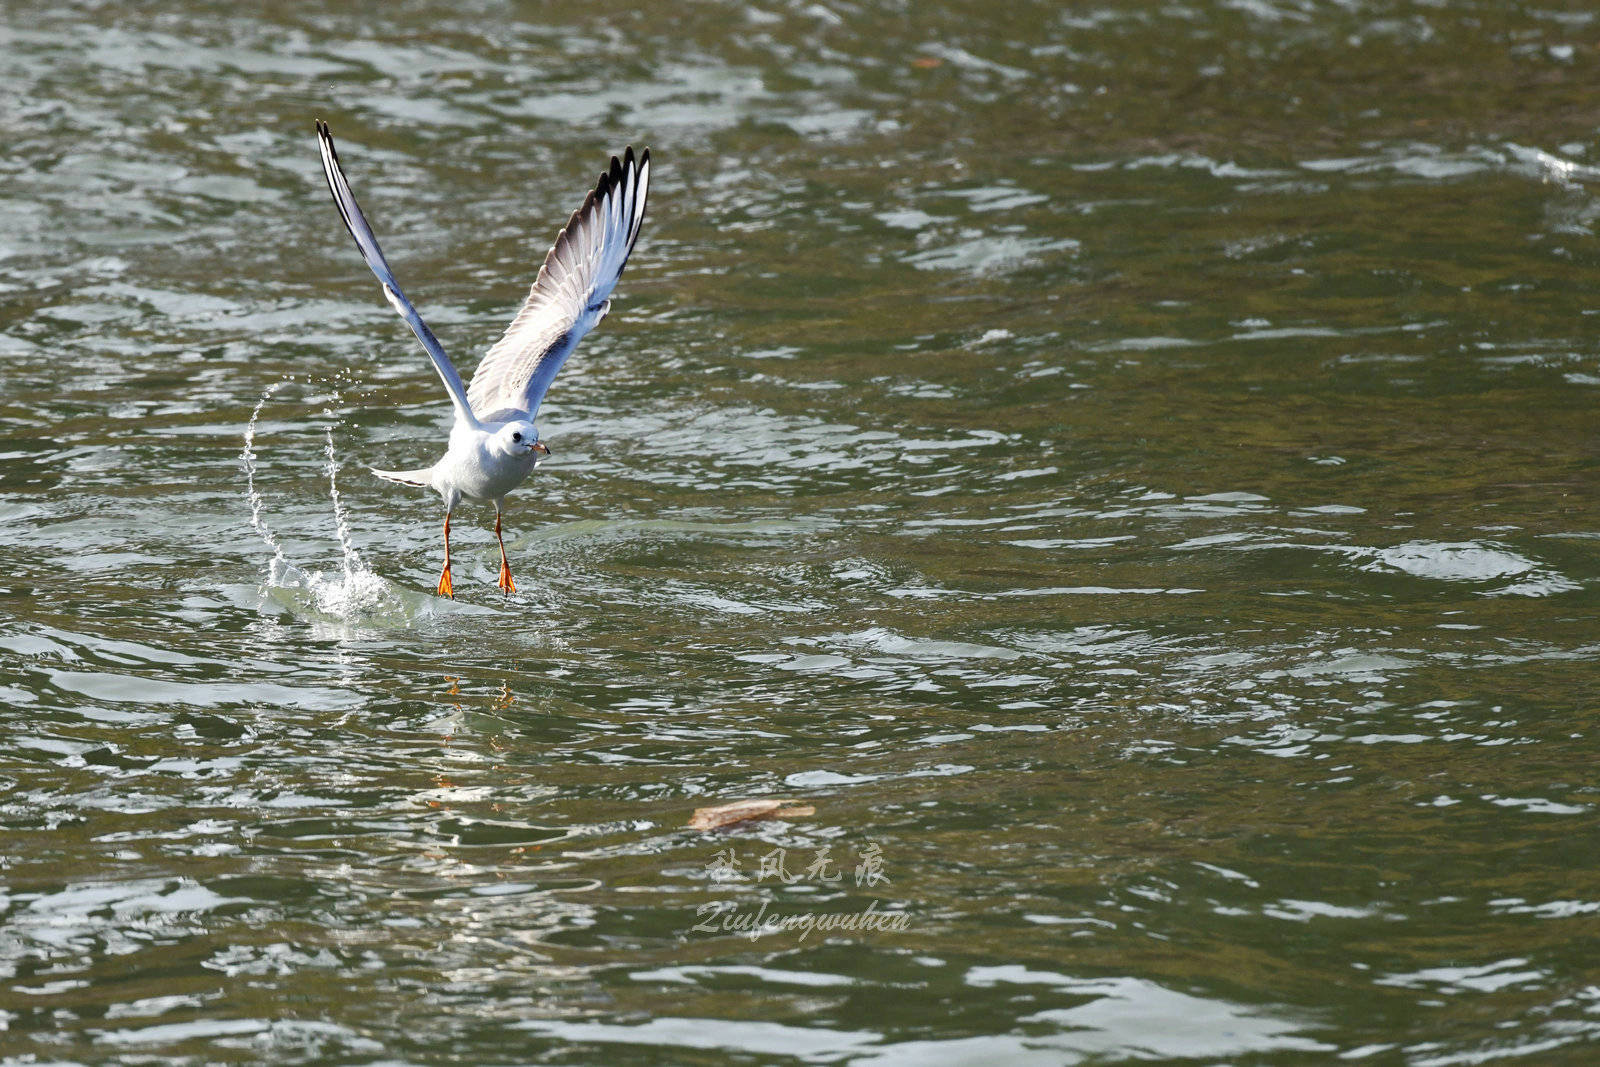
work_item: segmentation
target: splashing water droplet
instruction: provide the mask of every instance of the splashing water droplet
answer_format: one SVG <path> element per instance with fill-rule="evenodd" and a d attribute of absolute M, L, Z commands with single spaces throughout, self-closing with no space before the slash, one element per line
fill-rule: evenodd
<path fill-rule="evenodd" d="M 250 523 L 265 545 L 272 550 L 273 555 L 268 565 L 268 586 L 283 586 L 291 571 L 296 570 L 286 557 L 279 538 L 263 518 L 264 500 L 255 483 L 256 455 L 254 448 L 256 428 L 264 406 L 285 382 L 281 380 L 268 386 L 253 409 L 244 434 L 244 448 L 240 459 L 245 477 L 246 500 L 250 509 Z"/>
<path fill-rule="evenodd" d="M 266 590 L 302 590 L 309 595 L 309 605 L 298 595 L 288 601 L 312 608 L 319 614 L 348 620 L 358 615 L 400 605 L 403 614 L 408 615 L 388 584 L 366 565 L 354 543 L 348 516 L 336 481 L 340 466 L 333 438 L 333 426 L 327 429 L 325 439 L 326 468 L 336 533 L 341 549 L 341 569 L 331 576 L 320 571 L 307 572 L 288 559 L 281 540 L 264 517 L 264 499 L 256 484 L 257 460 L 255 445 L 257 425 L 265 405 L 287 380 L 268 386 L 253 410 L 245 431 L 241 464 L 245 477 L 245 495 L 250 511 L 250 524 L 272 553 L 267 570 Z"/>
<path fill-rule="evenodd" d="M 340 579 L 331 579 L 319 572 L 313 575 L 307 585 L 316 598 L 318 610 L 326 614 L 348 617 L 361 611 L 377 607 L 384 599 L 387 592 L 387 584 L 366 566 L 352 540 L 347 514 L 338 488 L 337 477 L 340 466 L 334 444 L 333 430 L 330 426 L 326 432 L 325 445 L 326 465 L 336 530 L 342 553 L 342 570 Z"/>

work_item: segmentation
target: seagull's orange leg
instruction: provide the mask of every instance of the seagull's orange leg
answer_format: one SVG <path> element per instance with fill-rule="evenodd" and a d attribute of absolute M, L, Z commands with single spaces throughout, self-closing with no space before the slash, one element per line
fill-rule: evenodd
<path fill-rule="evenodd" d="M 500 547 L 501 559 L 501 566 L 498 585 L 506 594 L 514 593 L 516 589 L 509 567 L 501 532 L 501 513 L 497 507 L 495 530 Z"/>
<path fill-rule="evenodd" d="M 436 595 L 453 599 L 453 585 L 451 580 L 449 534 L 450 528 L 450 514 L 448 510 L 444 522 L 444 541 L 445 553 L 443 570 L 436 588 Z"/>

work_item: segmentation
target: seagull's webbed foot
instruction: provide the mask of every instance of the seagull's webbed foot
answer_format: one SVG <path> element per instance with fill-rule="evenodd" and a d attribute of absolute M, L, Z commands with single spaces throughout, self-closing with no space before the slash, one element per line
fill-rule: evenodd
<path fill-rule="evenodd" d="M 498 582 L 498 586 L 508 595 L 516 591 L 516 587 L 511 575 L 501 532 L 501 513 L 497 507 L 495 530 L 501 553 L 501 564 Z"/>
<path fill-rule="evenodd" d="M 453 586 L 451 577 L 449 536 L 450 528 L 450 514 L 447 510 L 443 530 L 445 551 L 443 569 L 436 587 L 436 595 L 453 599 Z"/>

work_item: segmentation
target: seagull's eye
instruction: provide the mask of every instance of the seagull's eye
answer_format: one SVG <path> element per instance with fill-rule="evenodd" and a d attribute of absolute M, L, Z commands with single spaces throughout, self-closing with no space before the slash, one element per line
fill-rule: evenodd
<path fill-rule="evenodd" d="M 512 440 L 515 442 L 521 442 L 524 436 L 519 432 L 514 432 L 512 435 Z"/>

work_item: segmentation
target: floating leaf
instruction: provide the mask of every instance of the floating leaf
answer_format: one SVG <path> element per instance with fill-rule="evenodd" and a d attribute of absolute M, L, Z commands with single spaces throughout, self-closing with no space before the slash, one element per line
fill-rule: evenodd
<path fill-rule="evenodd" d="M 704 808 L 697 808 L 688 824 L 690 828 L 705 831 L 713 830 L 749 821 L 803 817 L 815 814 L 814 806 L 806 804 L 794 804 L 779 800 L 745 800 Z"/>

